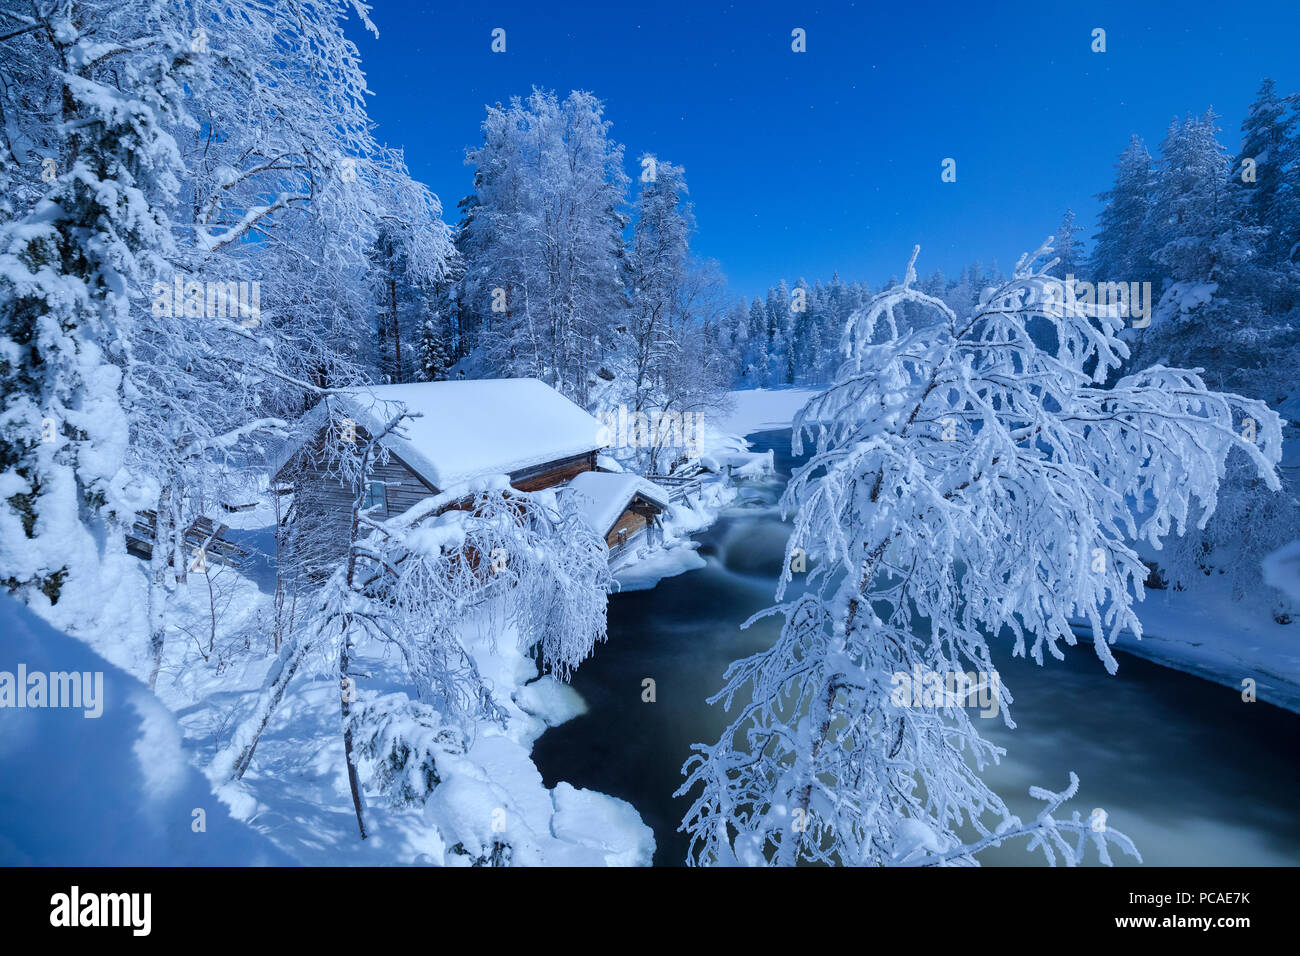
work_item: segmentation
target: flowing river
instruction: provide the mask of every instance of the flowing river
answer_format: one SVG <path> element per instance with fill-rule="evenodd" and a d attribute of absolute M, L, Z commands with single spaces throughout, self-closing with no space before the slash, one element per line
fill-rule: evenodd
<path fill-rule="evenodd" d="M 1011 656 L 1005 645 L 996 664 L 1012 695 L 1016 730 L 1005 729 L 1000 719 L 981 721 L 981 732 L 1008 751 L 1000 764 L 986 771 L 985 780 L 1025 819 L 1042 806 L 1026 794 L 1031 785 L 1064 790 L 1071 769 L 1082 779 L 1079 795 L 1067 805 L 1088 818 L 1093 808 L 1105 808 L 1109 823 L 1133 838 L 1147 865 L 1298 865 L 1300 857 L 1300 715 L 1260 702 L 1244 705 L 1237 691 L 1118 652 L 1119 674 L 1109 677 L 1089 645 L 1080 643 L 1061 662 L 1047 657 L 1044 667 Z M 628 800 L 656 834 L 655 865 L 682 865 L 687 851 L 686 834 L 676 832 L 689 800 L 674 797 L 692 742 L 715 742 L 727 725 L 721 706 L 705 703 L 720 687 L 727 664 L 769 646 L 779 629 L 779 618 L 764 619 L 743 632 L 738 625 L 771 603 L 789 529 L 773 508 L 793 462 L 788 430 L 749 435 L 756 450 L 774 449 L 778 479 L 746 486 L 741 501 L 698 538 L 707 567 L 662 580 L 653 590 L 615 594 L 610 597 L 608 639 L 578 670 L 571 684 L 586 701 L 588 712 L 543 734 L 533 756 L 549 787 L 561 780 Z M 1038 864 L 1043 856 L 1027 854 L 1022 840 L 980 855 L 984 865 Z M 642 701 L 644 678 L 655 680 L 655 702 Z M 1118 865 L 1135 862 L 1117 853 Z"/>

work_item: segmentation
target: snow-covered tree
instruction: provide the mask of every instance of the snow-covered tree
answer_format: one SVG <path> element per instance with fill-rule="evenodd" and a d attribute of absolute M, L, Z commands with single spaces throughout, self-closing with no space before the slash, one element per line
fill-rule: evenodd
<path fill-rule="evenodd" d="M 695 224 L 691 208 L 685 197 L 687 192 L 683 169 L 665 160 L 644 157 L 656 167 L 653 180 L 642 182 L 636 204 L 632 241 L 628 250 L 631 299 L 624 339 L 627 356 L 628 406 L 633 413 L 654 411 L 664 397 L 658 373 L 676 358 L 675 332 L 685 321 L 678 311 L 689 268 L 689 240 Z"/>
<path fill-rule="evenodd" d="M 1056 271 L 1060 276 L 1074 275 L 1082 279 L 1085 259 L 1081 242 L 1078 237 L 1079 228 L 1073 210 L 1067 209 L 1056 232 L 1054 247 L 1058 263 Z"/>
<path fill-rule="evenodd" d="M 405 279 L 426 284 L 442 275 L 452 250 L 436 197 L 411 179 L 400 154 L 375 142 L 356 48 L 343 32 L 343 19 L 353 12 L 370 28 L 364 5 L 338 0 L 313 4 L 61 0 L 6 8 L 0 60 L 3 152 L 19 161 L 5 176 L 3 249 L 13 260 L 0 306 L 6 338 L 5 427 L 5 564 L 0 576 L 39 606 L 68 593 L 65 579 L 81 571 L 83 606 L 95 601 L 89 577 L 121 548 L 122 532 L 139 514 L 152 531 L 148 611 L 154 675 L 160 665 L 172 596 L 202 557 L 186 539 L 196 518 L 249 494 L 263 446 L 320 393 L 370 377 L 364 331 L 376 313 L 367 255 L 382 227 L 401 236 Z M 88 605 L 62 624 L 76 632 L 95 612 Z"/>
<path fill-rule="evenodd" d="M 460 638 L 468 615 L 497 613 L 516 629 L 523 647 L 535 649 L 540 665 L 565 679 L 605 635 L 606 586 L 610 583 L 605 546 L 576 514 L 559 511 L 554 498 L 514 492 L 504 475 L 498 480 L 427 500 L 400 517 L 380 523 L 367 516 L 360 491 L 354 503 L 352 541 L 346 561 L 325 589 L 312 627 L 315 653 L 337 663 L 341 688 L 345 757 L 362 837 L 366 835 L 361 787 L 357 778 L 351 689 L 360 676 L 350 669 L 359 643 L 393 649 L 403 662 L 417 699 L 438 715 L 442 725 L 459 731 L 462 748 L 475 720 L 503 720 L 503 713 Z M 373 464 L 363 456 L 363 469 Z"/>
<path fill-rule="evenodd" d="M 1198 117 L 1188 117 L 1172 124 L 1162 145 L 1151 210 L 1152 256 L 1174 282 L 1219 283 L 1254 255 L 1261 231 L 1246 227 L 1241 211 L 1242 194 L 1229 186 L 1229 155 L 1217 138 L 1216 116 L 1211 110 Z"/>
<path fill-rule="evenodd" d="M 756 297 L 750 308 L 749 340 L 750 348 L 745 366 L 748 387 L 764 387 L 770 384 L 770 343 L 768 323 L 768 312 L 762 299 Z"/>
<path fill-rule="evenodd" d="M 692 863 L 971 864 L 983 848 L 1023 837 L 1050 862 L 1078 863 L 1090 843 L 1107 863 L 1110 843 L 1135 852 L 1122 833 L 1056 810 L 1076 790 L 1077 778 L 1061 793 L 1030 791 L 1048 804 L 1031 822 L 1017 819 L 980 773 L 1003 752 L 980 734 L 955 675 L 964 674 L 1009 727 L 1011 695 L 1000 680 L 989 645 L 1008 637 L 1013 654 L 1063 657 L 1061 642 L 1073 646 L 1072 618 L 1090 625 L 1096 653 L 1110 673 L 1118 667 L 1109 647 L 1125 629 L 1142 634 L 1135 610 L 1147 573 L 1133 543 L 1159 543 L 1210 516 L 1230 452 L 1238 449 L 1272 489 L 1281 452 L 1280 418 L 1261 402 L 1209 390 L 1196 371 L 1155 366 L 1104 384 L 1127 354 L 1118 316 L 1089 317 L 1063 303 L 1059 284 L 1040 264 L 1051 252 L 1049 243 L 1021 261 L 1011 279 L 963 315 L 915 288 L 915 251 L 903 282 L 882 292 L 853 317 L 844 341 L 845 362 L 830 389 L 810 402 L 794 420 L 796 454 L 807 436 L 816 447 L 792 478 L 781 503 L 795 521 L 777 597 L 784 598 L 795 548 L 816 561 L 801 594 L 760 614 L 783 617 L 782 633 L 771 648 L 732 664 L 717 700 L 740 709 L 717 743 L 695 745 L 681 793 L 695 795 L 683 825 L 692 838 Z M 896 316 L 906 302 L 934 312 L 938 321 L 901 328 Z M 1041 322 L 1054 329 L 1052 350 L 1038 348 L 1028 330 Z M 927 686 L 920 697 L 898 691 L 914 678 Z"/>
<path fill-rule="evenodd" d="M 377 142 L 366 108 L 367 87 L 357 48 L 345 31 L 346 18 L 356 14 L 363 28 L 374 31 L 366 4 L 340 0 L 317 3 L 264 4 L 194 1 L 188 14 L 201 41 L 202 82 L 194 84 L 187 103 L 194 122 L 176 134 L 187 168 L 177 218 L 182 255 L 173 264 L 176 270 L 196 280 L 259 280 L 264 312 L 258 340 L 275 348 L 276 369 L 295 380 L 326 388 L 382 375 L 375 361 L 371 332 L 380 305 L 389 299 L 376 276 L 374 252 L 383 232 L 400 248 L 401 281 L 417 284 L 438 279 L 453 252 L 437 197 L 411 177 L 402 154 Z M 316 399 L 282 380 L 267 380 L 262 409 L 290 419 Z"/>
<path fill-rule="evenodd" d="M 849 316 L 870 294 L 864 284 L 844 282 L 836 271 L 829 282 L 810 283 L 801 277 L 791 287 L 784 279 L 770 289 L 765 297 L 758 297 L 746 308 L 742 301 L 721 315 L 720 330 L 724 360 L 732 370 L 732 380 L 739 387 L 748 388 L 804 382 L 821 384 L 829 380 L 837 363 L 835 346 Z"/>
<path fill-rule="evenodd" d="M 791 340 L 791 325 L 793 317 L 791 310 L 791 298 L 787 281 L 782 278 L 775 287 L 769 288 L 766 299 L 769 370 L 771 384 L 788 384 L 790 372 L 789 354 L 793 344 Z"/>
<path fill-rule="evenodd" d="M 614 345 L 614 332 L 626 306 L 622 231 L 627 224 L 624 208 L 628 178 L 622 168 L 623 148 L 611 141 L 601 102 L 589 93 L 574 91 L 560 103 L 553 93 L 535 90 L 526 100 L 489 108 L 483 126 L 484 144 L 468 153 L 468 162 L 475 166 L 475 198 L 466 211 L 459 238 L 466 270 L 459 286 L 462 300 L 478 319 L 477 338 L 494 375 L 539 377 L 585 407 L 590 406 L 595 377 Z"/>
<path fill-rule="evenodd" d="M 1139 246 L 1148 249 L 1156 304 L 1149 328 L 1133 330 L 1127 370 L 1152 362 L 1203 367 L 1203 377 L 1215 387 L 1275 403 L 1288 397 L 1300 365 L 1300 338 L 1288 314 L 1294 277 L 1276 238 L 1287 233 L 1289 181 L 1296 173 L 1293 129 L 1285 99 L 1266 81 L 1243 124 L 1242 147 L 1234 161 L 1219 142 L 1213 112 L 1172 122 L 1153 173 L 1142 174 L 1149 161 L 1144 155 L 1130 163 L 1130 184 L 1146 180 L 1148 200 L 1144 223 L 1115 214 L 1124 205 L 1113 199 L 1105 212 L 1097 249 Z M 1199 584 L 1212 574 L 1238 599 L 1260 594 L 1258 568 L 1263 556 L 1300 533 L 1300 512 L 1288 477 L 1283 495 L 1275 494 L 1244 459 L 1230 460 L 1215 515 L 1174 542 L 1160 560 L 1161 572 L 1171 587 L 1182 588 Z M 1139 208 L 1136 185 L 1127 191 L 1130 210 Z M 1273 615 L 1282 621 L 1289 610 L 1276 604 Z"/>
<path fill-rule="evenodd" d="M 417 378 L 421 381 L 435 382 L 445 380 L 452 363 L 446 341 L 446 329 L 440 317 L 436 314 L 427 318 L 421 323 L 416 342 L 417 354 Z"/>
<path fill-rule="evenodd" d="M 163 270 L 171 242 L 167 205 L 178 189 L 179 155 L 163 124 L 177 113 L 190 58 L 185 38 L 157 4 L 80 2 L 31 5 L 28 13 L 12 15 L 26 26 L 4 38 L 21 44 L 51 72 L 43 77 L 45 105 L 59 120 L 42 135 L 31 131 L 24 145 L 42 138 L 46 157 L 34 152 L 48 186 L 30 210 L 0 226 L 0 507 L 0 581 L 48 610 L 71 586 L 93 601 L 97 574 L 106 551 L 121 552 L 121 526 L 142 503 L 138 484 L 126 471 L 131 432 L 123 370 L 131 365 L 135 335 L 131 304 Z"/>
<path fill-rule="evenodd" d="M 724 283 L 714 263 L 694 260 L 688 248 L 695 224 L 683 169 L 665 160 L 643 157 L 643 163 L 653 162 L 655 176 L 642 182 L 636 205 L 632 239 L 627 252 L 630 303 L 613 366 L 618 381 L 610 391 L 613 401 L 623 402 L 632 414 L 646 413 L 656 422 L 714 409 L 724 400 L 729 371 L 724 357 L 719 353 L 716 331 L 723 309 L 721 291 Z M 638 449 L 642 467 L 653 473 L 671 464 L 672 457 L 682 454 L 681 433 L 655 427 L 647 445 Z"/>
<path fill-rule="evenodd" d="M 1265 79 L 1242 124 L 1242 139 L 1229 183 L 1245 196 L 1243 213 L 1246 222 L 1264 231 L 1259 243 L 1258 260 L 1249 277 L 1255 292 L 1263 298 L 1268 311 L 1285 314 L 1297 300 L 1295 288 L 1300 276 L 1300 130 L 1298 126 L 1300 95 L 1280 96 L 1272 79 Z"/>
<path fill-rule="evenodd" d="M 425 323 L 419 323 L 417 317 L 424 313 L 435 293 L 437 284 L 446 277 L 450 251 L 441 230 L 431 230 L 429 225 L 440 224 L 436 217 L 411 216 L 407 218 L 387 213 L 379 223 L 377 237 L 371 253 L 372 270 L 371 279 L 376 296 L 375 325 L 377 364 L 383 379 L 392 382 L 406 381 L 423 373 L 425 354 L 421 351 L 412 356 L 410 346 L 425 340 Z M 449 362 L 444 355 L 442 366 L 444 373 Z M 403 358 L 403 344 L 408 347 Z"/>
<path fill-rule="evenodd" d="M 729 308 L 720 322 L 719 335 L 719 346 L 732 372 L 733 380 L 740 381 L 742 377 L 745 352 L 748 346 L 748 321 L 749 305 L 746 299 L 742 297 Z"/>
<path fill-rule="evenodd" d="M 1099 229 L 1094 242 L 1090 263 L 1091 273 L 1101 281 L 1140 281 L 1153 274 L 1151 258 L 1155 246 L 1150 224 L 1153 182 L 1152 157 L 1136 134 L 1119 158 L 1112 188 L 1098 197 L 1104 204 L 1098 218 Z"/>

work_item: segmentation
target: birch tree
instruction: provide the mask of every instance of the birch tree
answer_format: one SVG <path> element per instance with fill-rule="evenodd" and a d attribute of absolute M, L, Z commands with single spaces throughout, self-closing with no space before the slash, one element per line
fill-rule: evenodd
<path fill-rule="evenodd" d="M 795 472 L 781 502 L 795 520 L 775 606 L 755 616 L 776 615 L 784 624 L 772 648 L 731 664 L 716 700 L 737 711 L 717 743 L 695 745 L 680 793 L 694 796 L 682 826 L 691 836 L 690 862 L 705 864 L 973 864 L 983 848 L 1023 839 L 1049 862 L 1080 863 L 1089 845 L 1108 863 L 1110 847 L 1137 852 L 1120 831 L 1057 810 L 1078 788 L 1073 773 L 1064 791 L 1031 790 L 1046 806 L 1032 820 L 1019 820 L 980 775 L 1003 752 L 980 733 L 964 696 L 898 697 L 899 675 L 972 673 L 1009 728 L 1011 695 L 997 674 L 990 646 L 1007 642 L 1015 655 L 1062 657 L 1076 619 L 1091 627 L 1096 655 L 1110 674 L 1119 666 L 1109 647 L 1123 631 L 1143 633 L 1135 609 L 1147 572 L 1133 545 L 1142 540 L 1155 546 L 1210 517 L 1230 453 L 1239 452 L 1274 490 L 1281 447 L 1280 418 L 1261 402 L 1209 390 L 1196 370 L 1154 366 L 1103 384 L 1127 354 L 1118 315 L 1066 305 L 1048 268 L 1049 241 L 966 315 L 915 289 L 915 251 L 903 282 L 877 295 L 847 323 L 842 364 L 833 385 L 794 419 L 796 454 L 810 440 L 812 456 Z M 801 592 L 785 600 L 796 547 L 816 561 Z M 937 321 L 904 328 L 896 318 L 906 303 L 932 313 Z M 1052 348 L 1039 348 L 1029 331 L 1045 323 Z M 1258 424 L 1248 441 L 1239 425 L 1247 416 Z"/>
<path fill-rule="evenodd" d="M 467 162 L 474 165 L 476 193 L 460 233 L 467 271 L 460 283 L 462 298 L 479 318 L 478 339 L 491 370 L 501 376 L 533 376 L 546 381 L 584 407 L 589 407 L 596 374 L 614 346 L 614 329 L 626 306 L 622 232 L 627 223 L 624 207 L 628 180 L 622 168 L 623 148 L 611 140 L 601 101 L 589 93 L 575 91 L 561 102 L 554 94 L 535 89 L 525 102 L 517 97 L 507 105 L 490 107 L 483 125 L 484 144 L 468 153 Z"/>
<path fill-rule="evenodd" d="M 726 402 L 727 359 L 719 346 L 718 329 L 724 308 L 723 293 L 725 282 L 714 262 L 693 259 L 689 246 L 695 225 L 683 169 L 667 161 L 643 156 L 643 168 L 653 164 L 654 178 L 641 184 L 632 239 L 628 252 L 631 301 L 617 365 L 622 382 L 619 399 L 624 400 L 632 414 L 645 413 L 654 424 L 639 451 L 642 468 L 652 473 L 671 466 L 676 457 L 686 457 L 682 429 L 671 423 L 718 409 Z"/>

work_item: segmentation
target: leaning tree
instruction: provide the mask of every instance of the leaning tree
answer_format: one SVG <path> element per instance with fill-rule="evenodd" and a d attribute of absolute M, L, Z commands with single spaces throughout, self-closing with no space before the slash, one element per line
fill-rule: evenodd
<path fill-rule="evenodd" d="M 769 649 L 732 664 L 717 697 L 735 717 L 716 744 L 694 746 L 681 792 L 695 797 L 681 827 L 691 835 L 689 862 L 705 864 L 973 864 L 981 849 L 1023 837 L 1050 862 L 1078 863 L 1091 843 L 1108 864 L 1111 843 L 1136 856 L 1130 840 L 1098 820 L 1056 814 L 1079 784 L 1073 773 L 1065 791 L 1030 790 L 1046 804 L 1033 820 L 1021 821 L 982 779 L 982 771 L 1005 752 L 981 735 L 965 698 L 945 692 L 899 700 L 899 675 L 974 674 L 1009 728 L 1011 697 L 997 675 L 989 645 L 1005 640 L 1017 655 L 1064 657 L 1060 645 L 1076 643 L 1071 622 L 1089 624 L 1096 653 L 1111 674 L 1118 667 L 1109 647 L 1125 629 L 1142 635 L 1133 601 L 1142 599 L 1147 570 L 1134 547 L 1141 540 L 1155 547 L 1193 522 L 1203 526 L 1213 510 L 1230 451 L 1240 449 L 1269 486 L 1276 488 L 1282 423 L 1263 403 L 1209 390 L 1196 370 L 1153 367 L 1107 383 L 1128 352 L 1118 311 L 1080 306 L 1051 275 L 1050 240 L 966 316 L 915 288 L 915 250 L 903 283 L 878 294 L 846 325 L 843 363 L 832 386 L 802 409 L 794 421 L 794 451 L 801 455 L 805 435 L 815 447 L 782 496 L 783 512 L 796 516 L 775 606 L 759 614 L 783 617 L 781 635 Z M 815 561 L 805 586 L 787 600 L 796 548 Z M 902 314 L 925 317 L 904 327 Z"/>

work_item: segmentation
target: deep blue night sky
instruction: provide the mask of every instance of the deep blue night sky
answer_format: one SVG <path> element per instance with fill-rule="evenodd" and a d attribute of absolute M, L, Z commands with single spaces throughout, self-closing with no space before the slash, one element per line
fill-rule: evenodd
<path fill-rule="evenodd" d="M 980 2 L 829 3 L 717 2 L 661 3 L 374 0 L 378 39 L 351 25 L 374 96 L 369 107 L 381 140 L 405 148 L 412 172 L 441 196 L 448 221 L 456 220 L 455 202 L 473 187 L 463 151 L 478 140 L 484 105 L 527 93 L 533 85 L 556 90 L 588 89 L 603 99 L 631 176 L 643 151 L 685 166 L 698 221 L 695 252 L 718 259 L 736 295 L 760 293 L 780 279 L 844 277 L 876 283 L 901 272 L 914 242 L 923 245 L 919 270 L 954 272 L 971 259 L 997 260 L 1004 269 L 1054 230 L 1065 208 L 1072 205 L 1090 236 L 1099 192 L 1108 186 L 1115 157 L 1135 131 L 1154 153 L 1172 117 L 1214 106 L 1224 130 L 1221 139 L 1235 153 L 1239 124 L 1264 75 L 1273 76 L 1281 93 L 1300 92 L 1300 3 L 1296 0 L 1066 3 Z M 957 159 L 957 183 L 940 182 L 943 158 Z M 491 30 L 507 30 L 507 53 L 491 53 Z M 807 31 L 807 53 L 791 52 L 791 29 Z M 1090 51 L 1095 27 L 1107 30 L 1107 53 Z"/>

